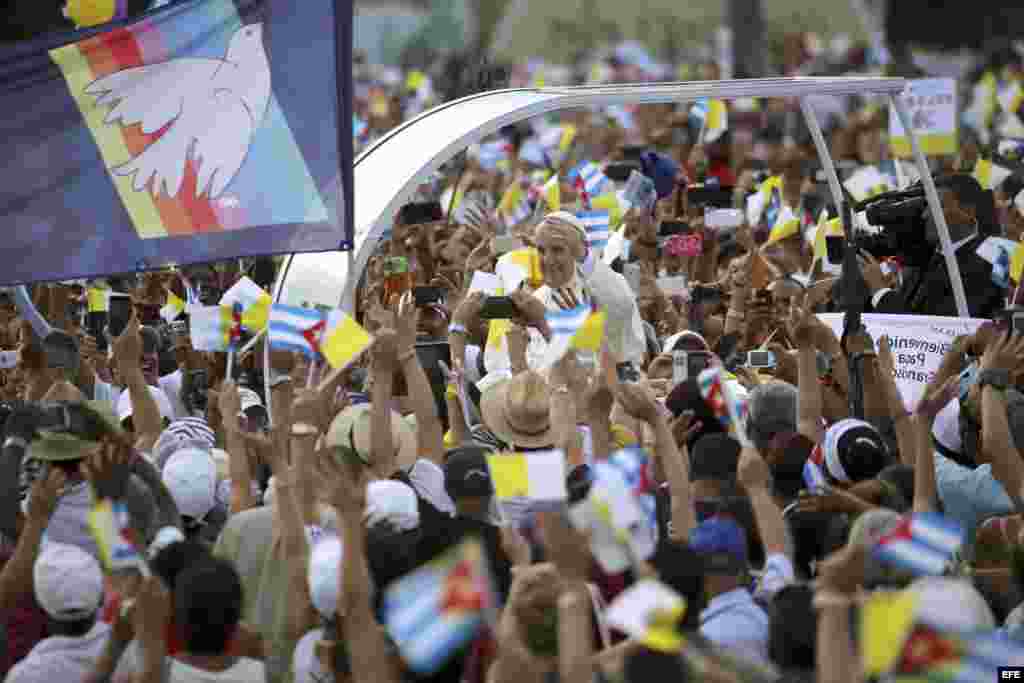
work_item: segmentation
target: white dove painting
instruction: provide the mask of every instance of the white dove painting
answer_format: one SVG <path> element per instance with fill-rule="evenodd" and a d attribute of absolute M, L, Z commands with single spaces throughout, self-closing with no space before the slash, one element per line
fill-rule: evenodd
<path fill-rule="evenodd" d="M 271 73 L 263 43 L 262 24 L 256 23 L 242 26 L 231 36 L 224 58 L 182 57 L 121 70 L 95 80 L 86 87 L 85 93 L 96 97 L 96 106 L 111 106 L 103 122 L 111 126 L 140 125 L 143 133 L 149 135 L 162 131 L 162 135 L 132 158 L 111 168 L 113 174 L 131 178 L 132 190 L 175 198 L 182 190 L 187 162 L 191 161 L 197 172 L 196 196 L 216 200 L 223 195 L 244 164 L 250 148 L 266 116 L 271 98 Z"/>

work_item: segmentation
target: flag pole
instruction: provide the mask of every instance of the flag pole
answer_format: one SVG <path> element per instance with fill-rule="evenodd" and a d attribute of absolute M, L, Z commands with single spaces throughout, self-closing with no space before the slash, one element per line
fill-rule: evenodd
<path fill-rule="evenodd" d="M 229 350 L 227 357 L 227 364 L 225 381 L 231 381 L 233 374 L 234 357 L 235 353 L 233 350 Z"/>
<path fill-rule="evenodd" d="M 273 422 L 272 403 L 272 395 L 270 383 L 270 355 L 269 338 L 263 343 L 263 353 L 264 369 L 263 373 L 264 389 L 264 401 L 268 418 L 268 426 L 272 428 L 274 426 Z"/>
<path fill-rule="evenodd" d="M 314 388 L 317 371 L 317 361 L 314 357 L 310 362 L 310 365 L 307 379 L 306 388 Z"/>

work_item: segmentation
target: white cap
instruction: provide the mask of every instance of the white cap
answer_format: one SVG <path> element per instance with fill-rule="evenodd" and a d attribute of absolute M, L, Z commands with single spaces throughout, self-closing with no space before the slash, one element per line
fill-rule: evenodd
<path fill-rule="evenodd" d="M 419 514 L 418 501 L 414 490 L 404 483 L 392 480 L 375 480 L 368 484 L 366 494 L 366 507 L 364 515 L 367 526 L 372 526 L 385 520 L 399 531 L 409 531 L 419 526 Z"/>
<path fill-rule="evenodd" d="M 263 407 L 263 404 L 258 394 L 254 391 L 245 387 L 239 387 L 238 390 L 241 406 L 241 410 L 243 413 L 252 407 L 256 406 Z"/>
<path fill-rule="evenodd" d="M 173 409 L 167 396 L 163 390 L 157 387 L 149 386 L 148 388 L 157 405 L 161 417 L 169 421 L 174 419 Z M 133 409 L 130 397 L 130 391 L 127 389 L 121 392 L 117 405 L 117 415 L 119 423 L 123 423 L 124 420 L 133 415 Z"/>
<path fill-rule="evenodd" d="M 331 619 L 336 615 L 339 595 L 340 566 L 343 556 L 343 546 L 341 541 L 337 536 L 329 535 L 324 537 L 312 546 L 309 563 L 307 576 L 311 602 L 321 616 L 326 619 Z"/>
<path fill-rule="evenodd" d="M 79 547 L 55 542 L 48 542 L 43 547 L 35 562 L 33 572 L 34 591 L 37 602 L 50 617 L 58 621 L 75 621 L 89 617 L 97 611 L 102 600 L 104 579 L 102 571 L 96 559 Z"/>
<path fill-rule="evenodd" d="M 201 522 L 216 503 L 216 494 L 217 474 L 216 465 L 208 452 L 197 448 L 185 448 L 177 451 L 169 458 L 163 469 L 162 478 L 177 506 L 180 514 Z"/>

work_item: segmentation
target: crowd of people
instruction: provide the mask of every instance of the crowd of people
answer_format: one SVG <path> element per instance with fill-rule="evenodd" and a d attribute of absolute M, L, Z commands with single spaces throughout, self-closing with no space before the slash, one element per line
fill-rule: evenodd
<path fill-rule="evenodd" d="M 263 259 L 12 290 L 0 302 L 2 381 L 0 669 L 7 681 L 171 682 L 624 681 L 676 680 L 848 682 L 941 674 L 966 681 L 995 676 L 995 666 L 1024 665 L 1024 529 L 1020 515 L 1024 490 L 1024 340 L 1014 316 L 1024 214 L 1024 171 L 1012 132 L 1021 111 L 983 103 L 1024 79 L 1021 56 L 1011 52 L 979 72 L 958 155 L 931 159 L 971 316 L 987 321 L 951 344 L 916 402 L 904 400 L 890 342 L 854 328 L 845 338 L 816 315 L 825 311 L 958 316 L 935 222 L 925 212 L 913 166 L 889 155 L 887 110 L 871 98 L 816 102 L 833 157 L 854 200 L 910 189 L 897 220 L 874 226 L 870 209 L 852 217 L 865 235 L 857 277 L 843 277 L 823 237 L 844 232 L 797 104 L 783 100 L 575 111 L 509 128 L 469 149 L 403 206 L 360 280 L 354 317 L 373 339 L 364 355 L 332 373 L 318 357 L 275 348 L 269 334 L 242 353 L 196 351 L 181 302 L 214 302 L 243 276 L 269 290 L 279 262 Z M 432 104 L 430 76 L 420 71 L 379 82 L 365 69 L 357 74 L 355 134 L 360 145 Z M 601 79 L 642 80 L 645 62 L 621 52 L 604 61 Z M 131 314 L 115 330 L 112 292 L 129 296 Z M 116 534 L 104 533 L 102 511 L 111 510 Z M 707 63 L 700 76 L 716 79 L 718 66 Z"/>

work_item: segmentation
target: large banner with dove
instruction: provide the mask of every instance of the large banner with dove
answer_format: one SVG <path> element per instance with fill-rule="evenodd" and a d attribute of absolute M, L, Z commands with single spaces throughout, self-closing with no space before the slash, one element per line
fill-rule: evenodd
<path fill-rule="evenodd" d="M 6 154 L 0 192 L 0 284 L 71 279 L 248 256 L 348 249 L 352 241 L 351 3 L 344 0 L 179 0 L 134 20 L 0 48 L 0 134 Z"/>

